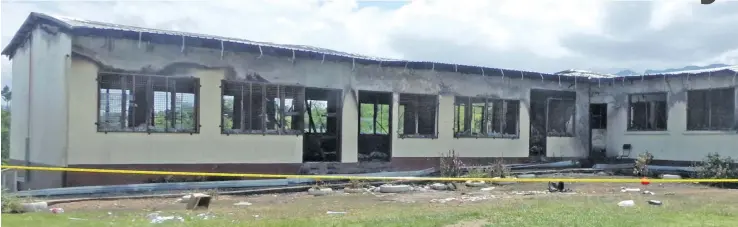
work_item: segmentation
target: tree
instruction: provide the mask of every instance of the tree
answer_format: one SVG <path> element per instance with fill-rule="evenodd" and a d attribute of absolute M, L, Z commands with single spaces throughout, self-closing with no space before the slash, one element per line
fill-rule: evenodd
<path fill-rule="evenodd" d="M 1 148 L 2 154 L 1 156 L 3 160 L 9 158 L 10 138 L 10 127 L 11 117 L 10 106 L 9 104 L 12 98 L 10 89 L 7 85 L 2 88 L 2 100 L 7 104 L 2 108 L 2 112 L 0 117 L 2 130 L 0 136 L 2 141 Z"/>

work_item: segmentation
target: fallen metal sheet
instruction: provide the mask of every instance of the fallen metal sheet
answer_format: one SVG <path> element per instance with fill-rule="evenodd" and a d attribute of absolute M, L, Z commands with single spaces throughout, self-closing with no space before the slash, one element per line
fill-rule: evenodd
<path fill-rule="evenodd" d="M 294 185 L 306 184 L 316 182 L 312 179 L 269 179 L 265 180 L 247 180 L 225 181 L 199 182 L 158 183 L 138 184 L 103 186 L 90 186 L 46 189 L 21 191 L 12 194 L 16 196 L 31 196 L 35 197 L 42 196 L 88 195 L 101 194 L 117 194 L 140 193 L 147 193 L 159 191 L 205 190 L 223 188 L 252 188 L 275 187 L 282 187 Z M 430 175 L 437 171 L 433 168 L 415 171 L 387 172 L 370 173 L 358 174 L 342 174 L 340 175 L 353 176 L 390 177 L 417 177 Z"/>
<path fill-rule="evenodd" d="M 551 169 L 529 170 L 512 170 L 511 173 L 514 174 L 547 174 L 568 173 L 596 173 L 602 171 L 602 169 L 592 168 L 569 168 L 565 169 Z"/>
<path fill-rule="evenodd" d="M 579 161 L 575 160 L 571 160 L 567 161 L 563 161 L 547 163 L 525 164 L 506 164 L 505 166 L 509 167 L 512 170 L 539 169 L 543 169 L 566 168 L 573 168 L 578 167 L 581 165 Z M 467 166 L 462 168 L 468 169 L 485 168 L 491 168 L 493 165 L 480 165 L 478 166 Z"/>
<path fill-rule="evenodd" d="M 625 169 L 631 169 L 634 167 L 634 163 L 621 163 L 619 164 L 596 164 L 591 168 L 596 169 L 608 170 Z"/>
<path fill-rule="evenodd" d="M 688 176 L 693 174 L 698 171 L 698 168 L 694 167 L 688 167 L 670 166 L 666 166 L 648 165 L 647 167 L 648 171 L 657 174 L 669 174 L 682 175 L 686 175 Z"/>

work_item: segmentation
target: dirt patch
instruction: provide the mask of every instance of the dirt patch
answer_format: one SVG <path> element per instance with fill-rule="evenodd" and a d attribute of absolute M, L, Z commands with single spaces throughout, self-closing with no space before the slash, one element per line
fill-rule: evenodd
<path fill-rule="evenodd" d="M 508 185 L 495 185 L 493 189 L 484 191 L 479 188 L 469 188 L 459 191 L 436 191 L 428 189 L 407 193 L 392 194 L 374 193 L 352 194 L 336 193 L 332 195 L 316 197 L 308 195 L 304 192 L 298 193 L 270 194 L 247 196 L 217 196 L 211 204 L 211 210 L 222 211 L 229 211 L 287 209 L 283 207 L 302 207 L 321 208 L 329 206 L 333 209 L 356 210 L 373 207 L 385 203 L 416 204 L 436 204 L 428 206 L 446 206 L 452 204 L 487 203 L 491 201 L 515 200 L 516 198 L 527 199 L 537 199 L 549 197 L 624 196 L 645 196 L 637 192 L 627 193 L 621 192 L 621 187 L 638 188 L 654 192 L 656 197 L 675 195 L 707 194 L 718 196 L 731 196 L 727 194 L 737 194 L 735 190 L 716 189 L 694 184 L 654 184 L 646 186 L 635 183 L 624 184 L 620 183 L 570 183 L 565 186 L 573 191 L 569 193 L 548 193 L 546 183 L 519 183 Z M 61 204 L 55 205 L 69 211 L 126 211 L 130 210 L 141 211 L 179 211 L 184 210 L 185 204 L 177 202 L 177 198 L 157 198 L 155 199 L 140 199 L 105 201 L 90 201 Z M 247 202 L 253 205 L 233 205 L 240 202 Z"/>

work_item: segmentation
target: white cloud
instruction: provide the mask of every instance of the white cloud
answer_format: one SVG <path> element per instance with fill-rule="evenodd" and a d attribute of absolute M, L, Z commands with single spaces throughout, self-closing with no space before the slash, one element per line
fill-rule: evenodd
<path fill-rule="evenodd" d="M 549 72 L 555 72 L 570 68 L 597 70 L 616 68 L 631 68 L 638 71 L 648 68 L 680 67 L 689 64 L 738 63 L 738 29 L 733 29 L 738 22 L 738 2 L 718 1 L 714 4 L 705 6 L 691 0 L 663 0 L 652 2 L 573 0 L 484 0 L 446 1 L 415 0 L 404 3 L 343 0 L 330 1 L 314 0 L 258 0 L 240 1 L 213 0 L 209 1 L 162 1 L 150 2 L 134 1 L 102 2 L 68 1 L 2 2 L 2 42 L 3 48 L 28 14 L 33 11 L 122 24 L 178 30 L 272 42 L 309 45 L 375 56 L 479 65 Z M 9 77 L 9 63 L 5 58 L 2 62 L 2 83 L 7 84 Z"/>

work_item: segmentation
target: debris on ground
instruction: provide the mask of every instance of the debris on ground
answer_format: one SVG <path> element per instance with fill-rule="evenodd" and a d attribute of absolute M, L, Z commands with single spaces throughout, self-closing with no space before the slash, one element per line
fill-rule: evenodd
<path fill-rule="evenodd" d="M 430 185 L 430 188 L 434 190 L 448 190 L 449 188 L 447 184 L 441 183 L 435 183 Z"/>
<path fill-rule="evenodd" d="M 482 187 L 486 186 L 486 182 L 482 181 L 466 181 L 465 184 L 468 187 Z"/>
<path fill-rule="evenodd" d="M 650 191 L 646 191 L 648 190 L 644 191 L 643 190 L 642 194 L 651 195 L 655 195 L 655 193 Z"/>
<path fill-rule="evenodd" d="M 379 192 L 384 193 L 399 193 L 411 191 L 412 187 L 409 185 L 401 185 L 403 184 L 398 185 L 388 184 L 384 184 L 386 185 L 381 185 L 379 188 Z"/>
<path fill-rule="evenodd" d="M 251 203 L 242 201 L 242 202 L 235 203 L 234 205 L 237 206 L 249 206 L 253 204 Z"/>
<path fill-rule="evenodd" d="M 495 189 L 495 187 L 484 187 L 486 188 L 481 188 L 480 191 L 490 191 Z"/>
<path fill-rule="evenodd" d="M 553 182 L 549 182 L 548 185 L 548 191 L 551 192 L 571 192 L 571 190 L 567 188 L 565 188 L 565 186 L 564 182 L 561 181 L 557 183 Z"/>
<path fill-rule="evenodd" d="M 347 212 L 339 211 L 327 211 L 326 214 L 333 215 L 343 214 L 347 214 Z"/>
<path fill-rule="evenodd" d="M 24 212 L 37 212 L 44 211 L 48 209 L 48 204 L 45 202 L 33 202 L 31 203 L 21 203 L 21 211 Z"/>
<path fill-rule="evenodd" d="M 546 194 L 550 192 L 544 191 L 513 191 L 509 193 L 511 194 L 518 195 L 531 195 L 542 194 Z"/>
<path fill-rule="evenodd" d="M 210 195 L 200 193 L 196 193 L 191 195 L 188 202 L 187 203 L 186 209 L 188 210 L 207 209 L 208 209 L 212 198 Z"/>
<path fill-rule="evenodd" d="M 642 190 L 639 188 L 629 188 L 621 187 L 621 192 L 639 192 Z"/>
<path fill-rule="evenodd" d="M 148 215 L 147 214 L 147 219 L 149 219 L 151 224 L 157 224 L 171 221 L 175 221 L 184 222 L 184 218 L 183 218 L 180 216 L 160 216 L 160 213 L 156 212 Z"/>
<path fill-rule="evenodd" d="M 632 200 L 626 200 L 619 202 L 617 205 L 621 207 L 631 207 L 635 205 L 635 202 Z"/>
<path fill-rule="evenodd" d="M 198 215 L 197 216 L 197 217 L 203 220 L 208 220 L 214 218 L 215 216 L 211 214 L 207 213 L 202 213 Z"/>
<path fill-rule="evenodd" d="M 64 209 L 60 208 L 52 208 L 48 210 L 50 211 L 50 212 L 54 214 L 64 213 Z"/>
<path fill-rule="evenodd" d="M 679 175 L 667 174 L 664 174 L 660 175 L 660 178 L 665 179 L 681 179 L 683 178 Z"/>
<path fill-rule="evenodd" d="M 320 196 L 327 195 L 333 193 L 333 190 L 330 188 L 313 187 L 309 189 L 308 190 L 308 194 L 316 196 Z"/>
<path fill-rule="evenodd" d="M 433 203 L 444 203 L 452 201 L 467 202 L 473 202 L 491 199 L 493 199 L 497 197 L 493 195 L 485 195 L 475 196 L 465 195 L 457 198 L 456 197 L 452 197 L 441 199 L 431 199 L 430 202 Z"/>
<path fill-rule="evenodd" d="M 657 200 L 649 200 L 648 203 L 652 205 L 658 205 L 656 206 L 661 205 L 662 205 L 662 202 Z"/>

